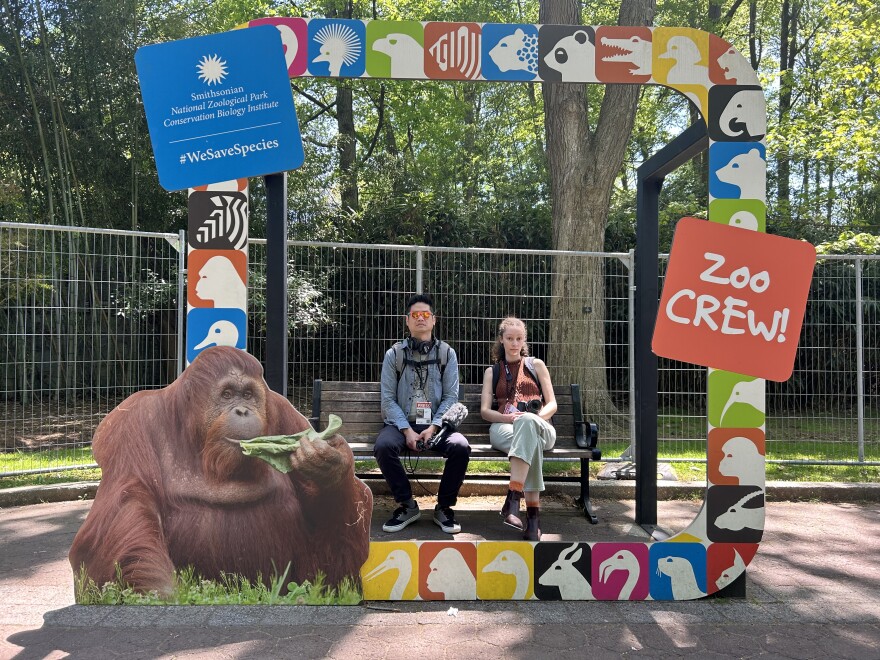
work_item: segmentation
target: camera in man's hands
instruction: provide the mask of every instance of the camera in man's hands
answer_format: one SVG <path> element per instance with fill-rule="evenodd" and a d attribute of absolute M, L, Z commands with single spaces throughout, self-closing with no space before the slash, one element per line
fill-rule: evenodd
<path fill-rule="evenodd" d="M 436 435 L 426 442 L 422 439 L 420 439 L 416 442 L 418 451 L 423 451 L 426 449 L 434 449 L 437 444 L 438 444 L 440 439 Z"/>
<path fill-rule="evenodd" d="M 540 411 L 543 406 L 541 399 L 533 399 L 526 402 L 523 401 L 517 402 L 517 409 L 522 412 L 528 412 L 536 414 Z"/>

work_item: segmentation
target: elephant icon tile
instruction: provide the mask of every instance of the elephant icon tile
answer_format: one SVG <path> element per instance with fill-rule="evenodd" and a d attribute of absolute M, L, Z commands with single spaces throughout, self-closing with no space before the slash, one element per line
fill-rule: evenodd
<path fill-rule="evenodd" d="M 709 89 L 709 118 L 707 123 L 709 136 L 712 140 L 719 141 L 755 142 L 761 140 L 767 132 L 766 110 L 763 92 L 760 87 L 719 85 Z"/>

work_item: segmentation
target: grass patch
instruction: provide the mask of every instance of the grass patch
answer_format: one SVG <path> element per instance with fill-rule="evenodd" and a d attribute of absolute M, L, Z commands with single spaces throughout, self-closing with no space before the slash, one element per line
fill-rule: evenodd
<path fill-rule="evenodd" d="M 786 481 L 872 483 L 880 483 L 880 470 L 875 466 L 840 465 L 781 464 L 768 462 L 766 466 L 767 481 Z M 706 439 L 674 439 L 662 437 L 658 442 L 659 460 L 678 459 L 671 464 L 680 481 L 706 481 Z M 21 470 L 93 464 L 94 460 L 90 448 L 0 453 L 0 473 L 9 473 Z M 858 452 L 851 442 L 771 441 L 767 443 L 767 460 L 784 457 L 790 460 L 851 460 Z M 101 480 L 100 468 L 81 468 L 55 472 L 13 475 L 0 478 L 0 488 L 82 482 Z M 507 460 L 493 461 L 473 460 L 469 465 L 468 474 L 507 474 L 509 469 Z M 580 467 L 577 461 L 563 462 L 549 461 L 544 463 L 544 475 L 551 476 L 579 476 Z M 443 468 L 443 460 L 419 457 L 418 462 L 410 461 L 418 473 L 439 475 Z M 627 443 L 620 441 L 599 442 L 605 457 L 619 457 L 627 447 Z M 355 461 L 358 474 L 380 474 L 374 460 Z M 865 457 L 867 461 L 880 462 L 880 444 L 873 442 L 865 445 Z M 593 461 L 590 465 L 591 475 L 596 476 L 606 463 Z"/>
<path fill-rule="evenodd" d="M 218 581 L 201 579 L 190 566 L 174 572 L 174 592 L 166 598 L 160 597 L 156 592 L 140 593 L 131 588 L 121 577 L 118 566 L 116 580 L 99 587 L 81 568 L 75 579 L 75 596 L 77 604 L 86 605 L 356 605 L 362 601 L 362 593 L 351 578 L 345 578 L 337 589 L 324 584 L 324 575 L 319 573 L 314 582 L 307 581 L 300 585 L 293 582 L 285 583 L 290 568 L 289 563 L 282 576 L 272 575 L 268 586 L 259 579 L 253 583 L 242 576 L 224 573 Z M 282 594 L 286 583 L 287 592 Z"/>

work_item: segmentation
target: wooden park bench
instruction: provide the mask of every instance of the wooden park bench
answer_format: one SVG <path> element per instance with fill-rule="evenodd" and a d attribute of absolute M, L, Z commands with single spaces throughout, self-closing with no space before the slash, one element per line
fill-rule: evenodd
<path fill-rule="evenodd" d="M 323 381 L 318 379 L 314 382 L 311 424 L 316 429 L 326 428 L 329 413 L 338 415 L 343 421 L 341 433 L 349 444 L 357 460 L 372 459 L 375 439 L 384 423 L 381 412 L 380 383 L 374 382 Z M 599 522 L 592 510 L 589 495 L 589 461 L 601 459 L 601 450 L 597 448 L 598 432 L 597 426 L 583 419 L 579 384 L 564 387 L 554 386 L 558 409 L 553 419 L 557 435 L 555 446 L 544 453 L 546 458 L 580 459 L 580 495 L 576 501 L 592 524 Z M 470 412 L 458 430 L 467 438 L 471 447 L 471 460 L 506 460 L 506 455 L 492 448 L 489 442 L 489 424 L 479 415 L 482 385 L 460 385 L 460 399 Z"/>

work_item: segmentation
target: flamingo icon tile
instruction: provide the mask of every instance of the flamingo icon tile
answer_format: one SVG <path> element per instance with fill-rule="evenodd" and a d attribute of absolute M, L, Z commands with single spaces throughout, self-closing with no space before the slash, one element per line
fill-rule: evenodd
<path fill-rule="evenodd" d="M 649 546 L 641 543 L 595 543 L 592 549 L 592 587 L 595 598 L 599 600 L 643 600 L 648 597 L 650 580 L 649 573 Z"/>
<path fill-rule="evenodd" d="M 418 559 L 418 544 L 411 542 L 386 542 L 382 543 L 371 543 L 369 555 L 361 570 L 364 600 L 416 600 L 418 593 L 417 577 Z"/>
<path fill-rule="evenodd" d="M 477 597 L 483 600 L 531 600 L 534 594 L 532 580 L 534 556 L 532 544 L 527 542 L 479 542 L 477 546 Z"/>
<path fill-rule="evenodd" d="M 419 549 L 419 594 L 423 600 L 476 600 L 477 551 L 475 543 L 449 542 L 424 542 Z"/>
<path fill-rule="evenodd" d="M 275 25 L 281 36 L 289 77 L 298 77 L 306 72 L 308 53 L 307 49 L 308 31 L 306 19 L 293 17 L 269 17 L 249 21 L 249 27 L 265 24 Z"/>
<path fill-rule="evenodd" d="M 591 549 L 588 543 L 543 542 L 536 545 L 534 551 L 535 596 L 541 600 L 593 600 L 593 595 L 591 584 Z"/>

